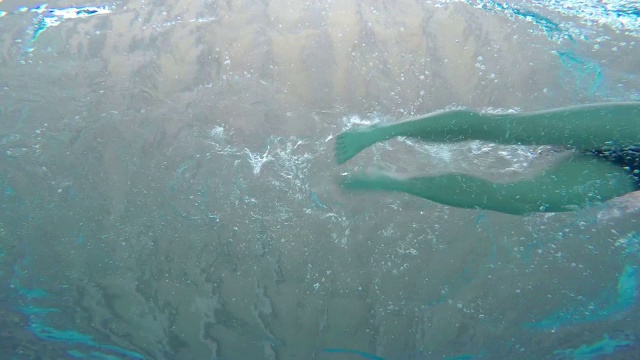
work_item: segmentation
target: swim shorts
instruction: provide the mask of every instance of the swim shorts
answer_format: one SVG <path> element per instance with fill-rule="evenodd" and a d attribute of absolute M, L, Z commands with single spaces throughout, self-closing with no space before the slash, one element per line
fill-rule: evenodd
<path fill-rule="evenodd" d="M 587 151 L 587 154 L 594 155 L 621 166 L 632 175 L 636 182 L 636 189 L 640 190 L 640 146 L 617 147 L 613 146 L 611 147 L 604 147 Z"/>

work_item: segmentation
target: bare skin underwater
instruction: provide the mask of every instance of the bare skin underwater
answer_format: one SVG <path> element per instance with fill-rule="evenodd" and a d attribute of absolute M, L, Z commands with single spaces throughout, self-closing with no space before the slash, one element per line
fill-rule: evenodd
<path fill-rule="evenodd" d="M 640 102 L 624 102 L 574 106 L 534 112 L 498 114 L 459 110 L 442 111 L 388 125 L 379 125 L 350 129 L 337 136 L 335 154 L 338 164 L 343 164 L 363 150 L 376 143 L 400 136 L 418 139 L 429 142 L 449 143 L 473 140 L 478 140 L 507 145 L 541 145 L 570 146 L 575 150 L 574 155 L 532 179 L 503 184 L 495 183 L 470 175 L 455 173 L 434 176 L 404 177 L 392 174 L 355 174 L 341 177 L 339 181 L 344 190 L 370 190 L 404 192 L 443 204 L 463 208 L 479 208 L 511 214 L 525 214 L 535 212 L 558 212 L 571 211 L 589 204 L 603 202 L 623 195 L 638 189 L 638 181 L 622 166 L 588 152 L 610 147 L 622 149 L 640 145 Z"/>

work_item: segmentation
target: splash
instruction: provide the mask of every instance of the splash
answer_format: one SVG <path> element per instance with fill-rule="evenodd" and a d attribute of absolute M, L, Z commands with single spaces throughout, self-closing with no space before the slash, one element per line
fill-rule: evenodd
<path fill-rule="evenodd" d="M 325 348 L 327 349 L 323 349 L 323 352 L 329 353 L 344 354 L 351 354 L 356 355 L 364 359 L 375 360 L 385 360 L 384 358 L 376 355 L 357 350 L 350 349 L 334 348 Z"/>
<path fill-rule="evenodd" d="M 94 16 L 110 14 L 113 11 L 107 6 L 89 6 L 62 8 L 48 8 L 48 4 L 42 4 L 32 8 L 26 7 L 22 7 L 13 12 L 0 12 L 0 17 L 24 13 L 33 13 L 38 15 L 33 20 L 33 26 L 30 39 L 24 50 L 29 53 L 35 49 L 34 43 L 43 32 L 52 27 L 58 26 L 67 20 L 88 18 Z"/>
<path fill-rule="evenodd" d="M 637 273 L 637 266 L 625 265 L 623 270 L 618 279 L 617 288 L 617 295 L 616 299 L 607 305 L 603 304 L 599 306 L 596 302 L 591 302 L 585 307 L 580 307 L 568 309 L 557 313 L 540 322 L 528 323 L 525 327 L 544 329 L 555 329 L 560 327 L 588 323 L 605 320 L 617 316 L 630 310 L 635 304 L 637 296 L 636 286 L 638 282 Z M 607 298 L 606 292 L 602 297 Z"/>
<path fill-rule="evenodd" d="M 489 0 L 465 0 L 464 2 L 475 7 L 494 13 L 501 13 L 513 19 L 515 18 L 524 20 L 535 25 L 550 39 L 556 41 L 560 41 L 566 39 L 573 40 L 571 33 L 563 29 L 560 25 L 548 18 L 523 7 L 515 6 L 505 2 L 505 3 Z"/>
<path fill-rule="evenodd" d="M 640 233 L 635 232 L 631 232 L 616 241 L 614 245 L 616 247 L 620 247 L 624 249 L 624 254 L 628 256 L 637 256 L 640 260 Z"/>
<path fill-rule="evenodd" d="M 602 73 L 600 67 L 596 62 L 587 60 L 579 57 L 574 53 L 567 51 L 553 51 L 558 57 L 563 66 L 569 70 L 569 74 L 572 75 L 575 80 L 577 88 L 586 89 L 588 95 L 593 96 L 601 83 L 602 77 Z"/>
<path fill-rule="evenodd" d="M 588 345 L 583 345 L 576 349 L 557 350 L 553 353 L 563 359 L 572 359 L 576 360 L 587 359 L 591 359 L 601 355 L 610 355 L 612 354 L 621 348 L 632 345 L 630 342 L 612 339 L 611 339 L 606 335 L 601 341 Z"/>
<path fill-rule="evenodd" d="M 640 37 L 640 6 L 637 1 L 619 0 L 604 0 L 600 1 L 586 0 L 533 0 L 532 4 L 537 7 L 548 10 L 567 16 L 573 16 L 578 18 L 580 22 L 586 25 L 593 25 L 606 26 L 618 32 L 621 32 L 636 37 Z"/>
<path fill-rule="evenodd" d="M 564 17 L 562 18 L 573 17 L 577 22 L 590 28 L 605 26 L 617 32 L 636 37 L 640 37 L 640 6 L 636 1 L 614 0 L 595 1 L 591 0 L 535 0 L 521 4 L 514 4 L 489 0 L 450 0 L 449 2 L 461 2 L 492 13 L 504 15 L 512 19 L 521 19 L 535 25 L 539 31 L 551 40 L 558 42 L 565 40 L 573 41 L 577 39 L 587 40 L 587 35 L 592 30 L 580 30 L 576 24 L 568 21 L 562 23 L 552 20 L 551 15 L 555 18 Z M 540 13 L 550 14 L 546 17 Z"/>
<path fill-rule="evenodd" d="M 98 353 L 105 358 L 121 359 L 124 357 L 137 360 L 146 358 L 143 355 L 120 347 L 106 344 L 102 344 L 94 340 L 93 336 L 85 334 L 72 330 L 60 330 L 46 324 L 46 316 L 51 313 L 59 313 L 60 309 L 52 308 L 42 307 L 35 303 L 37 300 L 47 300 L 51 295 L 42 289 L 28 287 L 22 284 L 22 278 L 29 272 L 22 268 L 28 268 L 31 260 L 28 255 L 23 258 L 21 262 L 14 265 L 13 270 L 13 275 L 10 281 L 11 288 L 17 291 L 19 301 L 21 305 L 19 309 L 21 313 L 27 317 L 29 322 L 26 329 L 38 338 L 45 341 L 61 342 L 71 346 L 78 345 L 116 354 L 117 356 L 108 355 L 98 351 L 92 351 L 91 354 L 96 358 Z M 82 355 L 82 353 L 72 348 L 70 355 L 77 357 Z"/>
<path fill-rule="evenodd" d="M 71 19 L 85 18 L 97 15 L 105 15 L 111 13 L 111 11 L 107 6 L 101 7 L 88 6 L 86 7 L 74 7 L 58 9 L 47 9 L 48 4 L 43 4 L 35 8 L 28 10 L 40 15 L 34 20 L 34 30 L 31 41 L 32 43 L 36 41 L 40 34 L 50 27 L 58 26 L 64 21 Z"/>
<path fill-rule="evenodd" d="M 251 152 L 248 148 L 245 148 L 245 152 L 252 167 L 254 175 L 259 175 L 263 165 L 267 162 L 274 159 L 269 154 L 269 147 L 268 147 L 264 154 L 260 155 L 261 154 Z"/>

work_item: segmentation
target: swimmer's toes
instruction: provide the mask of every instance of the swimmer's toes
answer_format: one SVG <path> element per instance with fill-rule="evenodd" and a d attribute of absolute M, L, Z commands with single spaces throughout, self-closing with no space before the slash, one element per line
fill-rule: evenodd
<path fill-rule="evenodd" d="M 340 134 L 336 137 L 335 146 L 335 157 L 338 164 L 342 164 L 346 162 L 360 152 L 364 148 L 357 142 L 357 134 L 349 132 L 345 132 Z"/>
<path fill-rule="evenodd" d="M 343 133 L 336 137 L 335 146 L 335 158 L 338 164 L 343 164 L 353 156 L 349 156 L 349 154 L 347 142 Z"/>
<path fill-rule="evenodd" d="M 336 150 L 336 152 L 335 157 L 338 164 L 342 164 L 348 161 L 352 156 L 350 156 L 346 150 Z"/>

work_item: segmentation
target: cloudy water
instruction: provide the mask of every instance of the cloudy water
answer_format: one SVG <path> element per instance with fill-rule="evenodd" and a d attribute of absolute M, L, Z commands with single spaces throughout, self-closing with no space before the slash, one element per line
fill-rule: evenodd
<path fill-rule="evenodd" d="M 69 1 L 0 0 L 0 359 L 217 359 L 221 360 L 482 359 L 635 359 L 640 351 L 638 303 L 640 251 L 639 192 L 575 212 L 521 216 L 454 208 L 398 193 L 345 194 L 336 187 L 336 176 L 375 167 L 405 173 L 437 174 L 453 170 L 497 180 L 520 178 L 542 170 L 557 154 L 545 147 L 500 146 L 478 142 L 442 145 L 397 139 L 371 147 L 343 166 L 334 163 L 334 136 L 351 127 L 390 122 L 446 108 L 461 107 L 486 111 L 527 111 L 594 102 L 640 100 L 640 8 L 635 1 L 381 1 L 284 1 L 278 0 L 73 2 Z"/>

